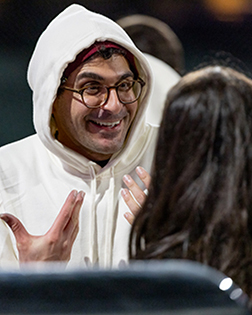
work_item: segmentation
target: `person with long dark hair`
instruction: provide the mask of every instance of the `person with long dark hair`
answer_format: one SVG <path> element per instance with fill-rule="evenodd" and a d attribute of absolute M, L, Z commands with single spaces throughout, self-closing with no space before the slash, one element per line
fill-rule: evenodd
<path fill-rule="evenodd" d="M 245 75 L 231 68 L 216 65 L 205 67 L 186 75 L 169 92 L 159 133 L 148 196 L 144 205 L 136 217 L 131 230 L 129 251 L 131 260 L 140 259 L 187 259 L 197 261 L 215 268 L 232 278 L 248 295 L 252 298 L 252 87 L 250 79 Z"/>

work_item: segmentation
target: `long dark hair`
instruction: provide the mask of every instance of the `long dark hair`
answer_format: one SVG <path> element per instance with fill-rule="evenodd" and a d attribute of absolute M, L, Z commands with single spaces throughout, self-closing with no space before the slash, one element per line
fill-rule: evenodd
<path fill-rule="evenodd" d="M 221 271 L 232 278 L 246 292 L 252 297 L 252 87 L 249 79 L 244 75 L 227 67 L 209 66 L 185 76 L 170 92 L 168 96 L 160 129 L 153 169 L 151 186 L 145 204 L 133 224 L 131 233 L 129 250 L 131 259 L 148 259 L 181 258 L 195 260 L 213 267 Z"/>

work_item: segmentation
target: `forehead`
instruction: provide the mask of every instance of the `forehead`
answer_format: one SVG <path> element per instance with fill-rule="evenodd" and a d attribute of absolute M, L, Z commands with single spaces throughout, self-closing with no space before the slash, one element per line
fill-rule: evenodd
<path fill-rule="evenodd" d="M 123 55 L 117 54 L 113 54 L 109 59 L 105 59 L 101 56 L 96 56 L 86 61 L 73 71 L 69 77 L 69 81 L 72 80 L 77 81 L 82 79 L 88 73 L 91 78 L 94 73 L 94 77 L 100 75 L 101 79 L 112 78 L 118 79 L 126 74 L 133 76 L 133 74 L 130 69 L 129 64 L 127 60 Z"/>

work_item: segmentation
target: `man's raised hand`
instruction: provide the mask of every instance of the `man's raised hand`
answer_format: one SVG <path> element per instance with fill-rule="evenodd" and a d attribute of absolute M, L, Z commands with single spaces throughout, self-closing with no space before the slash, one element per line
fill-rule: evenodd
<path fill-rule="evenodd" d="M 39 236 L 35 236 L 28 233 L 23 225 L 19 220 L 19 219 L 12 215 L 7 213 L 0 214 L 0 218 L 8 224 L 14 234 L 19 254 L 19 263 L 41 261 L 69 261 L 73 244 L 79 231 L 79 214 L 83 201 L 85 195 L 83 191 L 78 192 L 74 190 L 71 191 L 53 224 L 46 234 Z"/>

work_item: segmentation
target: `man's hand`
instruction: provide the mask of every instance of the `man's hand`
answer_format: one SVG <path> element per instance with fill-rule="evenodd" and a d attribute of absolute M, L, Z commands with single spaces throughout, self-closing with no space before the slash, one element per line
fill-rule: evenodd
<path fill-rule="evenodd" d="M 123 197 L 131 212 L 126 212 L 124 215 L 127 220 L 130 224 L 132 224 L 136 215 L 137 214 L 144 203 L 146 198 L 146 194 L 137 184 L 132 178 L 130 175 L 125 175 L 123 178 L 124 183 L 127 185 L 128 189 L 122 189 L 122 197 Z M 143 168 L 139 166 L 136 168 L 136 172 L 139 177 L 144 184 L 147 189 L 149 188 L 151 177 L 147 171 Z"/>
<path fill-rule="evenodd" d="M 84 192 L 80 191 L 79 193 L 75 190 L 71 191 L 53 224 L 45 235 L 38 236 L 30 235 L 26 230 L 22 223 L 14 216 L 10 214 L 0 214 L 0 218 L 8 224 L 14 234 L 16 241 L 19 254 L 19 263 L 39 261 L 70 261 L 72 247 L 78 233 L 79 227 L 79 214 L 84 198 Z"/>

